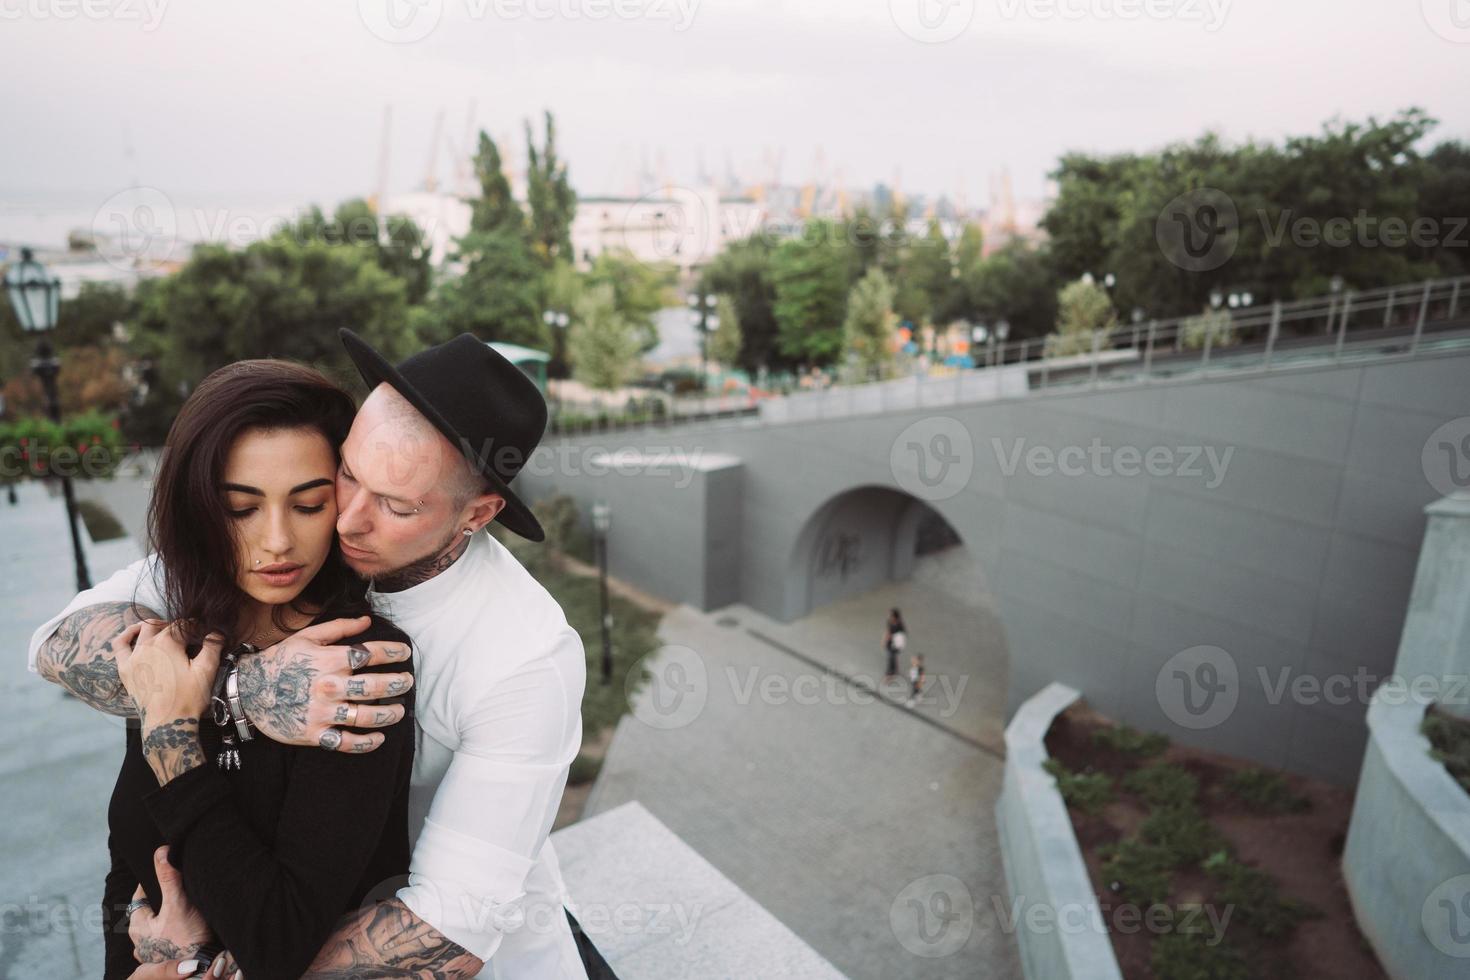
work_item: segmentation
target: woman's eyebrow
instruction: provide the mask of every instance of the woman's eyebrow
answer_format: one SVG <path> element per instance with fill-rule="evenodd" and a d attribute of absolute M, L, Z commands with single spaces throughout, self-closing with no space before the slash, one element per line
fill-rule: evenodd
<path fill-rule="evenodd" d="M 334 485 L 334 481 L 327 478 L 320 478 L 294 486 L 287 495 L 294 495 L 324 485 Z M 261 496 L 265 496 L 265 492 L 255 487 L 233 483 L 223 483 L 222 488 L 226 491 L 237 492 Z"/>

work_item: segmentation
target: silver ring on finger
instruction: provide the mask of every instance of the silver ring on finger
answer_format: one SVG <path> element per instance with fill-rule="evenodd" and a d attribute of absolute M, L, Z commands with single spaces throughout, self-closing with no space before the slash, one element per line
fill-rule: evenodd
<path fill-rule="evenodd" d="M 131 900 L 125 908 L 124 917 L 130 920 L 132 915 L 141 908 L 150 907 L 148 900 L 145 898 Z"/>
<path fill-rule="evenodd" d="M 340 746 L 342 742 L 342 732 L 334 728 L 328 728 L 322 732 L 319 738 L 319 744 L 321 748 L 331 751 L 337 750 Z"/>
<path fill-rule="evenodd" d="M 369 650 L 362 646 L 354 644 L 348 647 L 348 656 L 349 668 L 354 671 L 365 665 L 369 660 L 371 655 Z"/>

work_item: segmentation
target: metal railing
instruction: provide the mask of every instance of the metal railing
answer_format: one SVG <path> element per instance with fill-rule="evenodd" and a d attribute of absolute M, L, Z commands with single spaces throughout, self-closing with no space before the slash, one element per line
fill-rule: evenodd
<path fill-rule="evenodd" d="M 978 366 L 945 374 L 920 375 L 894 380 L 844 385 L 763 400 L 729 410 L 555 429 L 561 434 L 760 416 L 760 422 L 793 422 L 1014 397 L 1045 389 L 1145 384 L 1162 379 L 1199 378 L 1223 373 L 1284 370 L 1343 361 L 1411 357 L 1470 345 L 1470 275 L 1322 296 L 1241 309 L 1221 308 L 1208 318 L 1199 315 L 1121 325 L 1092 333 L 1090 349 L 1066 355 L 1048 354 L 1049 337 L 987 345 L 974 353 Z"/>

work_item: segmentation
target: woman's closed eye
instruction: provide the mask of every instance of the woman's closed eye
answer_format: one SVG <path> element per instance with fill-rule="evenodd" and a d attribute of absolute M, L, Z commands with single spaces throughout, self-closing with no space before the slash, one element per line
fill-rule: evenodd
<path fill-rule="evenodd" d="M 296 505 L 293 509 L 304 515 L 312 515 L 320 513 L 325 509 L 325 503 L 316 505 Z M 237 518 L 244 518 L 256 512 L 259 508 L 254 505 L 240 509 L 228 509 L 230 516 Z"/>

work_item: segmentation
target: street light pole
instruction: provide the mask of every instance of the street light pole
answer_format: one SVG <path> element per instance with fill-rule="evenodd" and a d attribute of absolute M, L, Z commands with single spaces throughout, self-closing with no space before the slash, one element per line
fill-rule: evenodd
<path fill-rule="evenodd" d="M 609 605 L 607 560 L 608 546 L 607 538 L 610 527 L 610 507 L 607 503 L 599 501 L 593 504 L 593 521 L 598 554 L 600 594 L 602 654 L 602 685 L 611 684 L 613 669 L 611 638 L 612 619 Z"/>
<path fill-rule="evenodd" d="M 24 247 L 21 252 L 21 261 L 8 270 L 5 277 L 5 286 L 17 318 L 25 331 L 38 334 L 37 348 L 31 366 L 42 385 L 45 397 L 47 414 L 59 426 L 62 420 L 57 377 L 60 371 L 60 362 L 49 340 L 49 332 L 56 326 L 59 309 L 60 281 L 48 276 L 44 266 L 34 260 L 32 250 Z M 75 495 L 70 475 L 64 472 L 60 476 L 71 536 L 77 589 L 83 591 L 91 588 L 91 581 L 81 541 Z"/>

